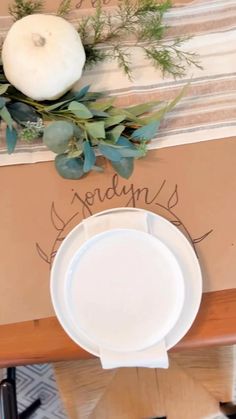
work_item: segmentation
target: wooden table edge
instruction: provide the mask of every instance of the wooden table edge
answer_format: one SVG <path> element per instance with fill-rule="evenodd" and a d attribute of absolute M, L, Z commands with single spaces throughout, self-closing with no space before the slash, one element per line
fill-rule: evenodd
<path fill-rule="evenodd" d="M 0 366 L 19 365 L 38 363 L 54 362 L 62 360 L 70 360 L 91 358 L 92 356 L 74 343 L 66 334 L 61 327 L 55 316 L 50 318 L 5 325 L 0 326 Z M 236 343 L 236 288 L 227 290 L 205 293 L 203 295 L 201 306 L 194 323 L 189 331 L 184 337 L 171 351 L 182 351 L 197 348 L 202 348 L 210 346 L 231 345 Z"/>

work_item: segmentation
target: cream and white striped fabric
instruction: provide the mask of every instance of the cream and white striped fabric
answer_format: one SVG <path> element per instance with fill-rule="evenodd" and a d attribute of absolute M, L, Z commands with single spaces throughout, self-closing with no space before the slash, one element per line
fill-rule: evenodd
<path fill-rule="evenodd" d="M 155 70 L 145 59 L 140 49 L 136 48 L 131 44 L 126 44 L 132 55 L 133 79 L 131 83 L 114 62 L 105 62 L 84 73 L 78 87 L 89 84 L 91 85 L 91 90 L 105 90 L 108 94 L 118 96 L 118 104 L 124 106 L 151 100 L 169 100 L 175 97 L 185 84 L 190 83 L 185 96 L 177 106 L 166 117 L 162 123 L 157 138 L 151 142 L 150 148 L 157 148 L 236 136 L 236 0 L 197 0 L 185 6 L 172 8 L 166 15 L 166 23 L 170 26 L 168 37 L 180 35 L 194 35 L 184 46 L 184 49 L 198 53 L 203 70 L 191 66 L 184 78 L 176 80 L 170 77 L 162 78 L 160 71 Z M 40 142 L 31 145 L 19 142 L 14 154 L 8 156 L 5 148 L 4 133 L 1 131 L 0 144 L 0 165 L 16 164 L 50 160 L 54 157 L 52 153 L 45 149 Z M 2 22 L 0 36 L 5 34 L 9 19 L 2 17 Z M 78 18 L 78 12 L 73 12 L 70 20 L 76 25 Z"/>

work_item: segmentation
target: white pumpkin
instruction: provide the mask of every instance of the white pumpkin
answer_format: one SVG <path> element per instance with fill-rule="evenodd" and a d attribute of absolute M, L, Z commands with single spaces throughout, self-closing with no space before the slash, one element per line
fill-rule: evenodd
<path fill-rule="evenodd" d="M 10 29 L 7 35 L 2 48 L 2 58 L 5 75 L 9 82 L 24 94 L 36 100 L 50 100 L 55 99 L 61 96 L 67 91 L 80 79 L 85 61 L 85 52 L 79 35 L 75 28 L 67 21 L 60 17 L 52 15 L 34 14 L 25 17 L 15 22 Z"/>

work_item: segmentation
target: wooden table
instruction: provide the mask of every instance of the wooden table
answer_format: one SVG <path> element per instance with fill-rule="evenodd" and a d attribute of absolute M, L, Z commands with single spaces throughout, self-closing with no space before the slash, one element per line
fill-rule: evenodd
<path fill-rule="evenodd" d="M 54 316 L 49 318 L 9 325 L 0 326 L 0 366 L 18 365 L 34 363 L 42 363 L 61 360 L 84 359 L 89 358 L 92 356 L 76 345 L 65 333 Z M 200 348 L 217 345 L 228 345 L 236 343 L 236 289 L 231 289 L 222 291 L 207 293 L 203 294 L 201 306 L 196 319 L 192 327 L 187 334 L 171 351 L 178 351 L 188 349 Z"/>

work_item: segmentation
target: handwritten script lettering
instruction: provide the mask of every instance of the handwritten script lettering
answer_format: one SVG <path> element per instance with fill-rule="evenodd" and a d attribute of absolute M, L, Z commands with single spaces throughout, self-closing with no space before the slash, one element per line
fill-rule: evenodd
<path fill-rule="evenodd" d="M 141 201 L 148 205 L 152 204 L 157 198 L 165 184 L 165 180 L 163 181 L 156 192 L 154 193 L 151 192 L 147 186 L 142 188 L 136 187 L 132 182 L 129 186 L 125 185 L 123 186 L 119 185 L 119 178 L 116 173 L 112 178 L 111 186 L 104 190 L 103 191 L 99 188 L 95 188 L 93 191 L 89 191 L 83 194 L 83 195 L 78 192 L 74 192 L 73 197 L 71 203 L 74 204 L 78 201 L 82 206 L 82 214 L 84 218 L 92 214 L 92 207 L 98 203 L 102 203 L 106 200 L 111 200 L 115 197 L 126 197 L 127 201 L 125 202 L 124 206 L 136 207 L 139 201 Z"/>
<path fill-rule="evenodd" d="M 196 245 L 207 238 L 212 233 L 212 229 L 196 237 L 192 237 L 190 231 L 177 213 L 175 209 L 178 205 L 179 199 L 177 184 L 167 201 L 159 196 L 166 183 L 166 179 L 162 181 L 154 193 L 147 187 L 136 187 L 133 183 L 122 185 L 120 179 L 116 173 L 111 180 L 111 184 L 106 188 L 97 187 L 90 191 L 82 192 L 72 190 L 73 195 L 71 201 L 73 208 L 69 218 L 65 219 L 61 216 L 53 201 L 50 213 L 51 221 L 56 233 L 49 252 L 45 251 L 37 241 L 36 248 L 39 257 L 51 267 L 59 246 L 70 230 L 74 227 L 75 222 L 81 222 L 81 217 L 86 218 L 92 215 L 98 204 L 118 198 L 122 198 L 118 206 L 122 201 L 122 206 L 127 207 L 134 207 L 154 204 L 157 211 L 164 210 L 167 217 L 176 227 L 180 228 L 189 240 L 197 255 Z"/>

